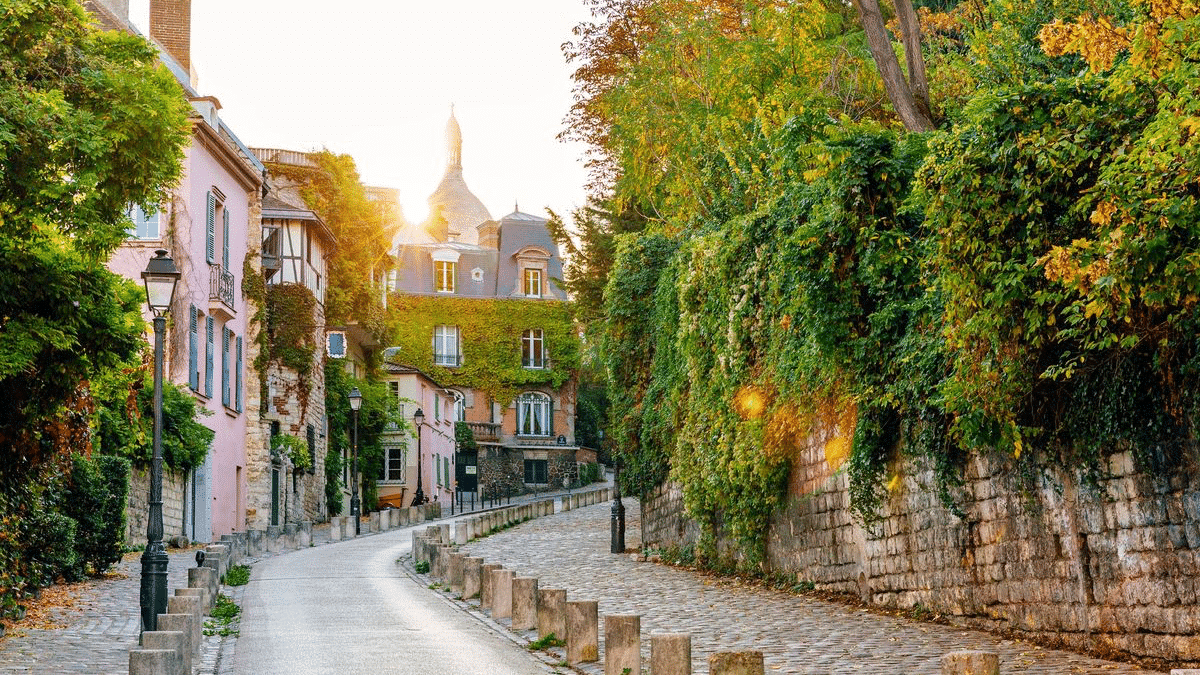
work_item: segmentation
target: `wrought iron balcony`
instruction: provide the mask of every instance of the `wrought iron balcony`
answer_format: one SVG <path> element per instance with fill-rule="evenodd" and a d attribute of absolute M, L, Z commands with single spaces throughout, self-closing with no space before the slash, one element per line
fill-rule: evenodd
<path fill-rule="evenodd" d="M 234 308 L 234 294 L 235 282 L 234 275 L 224 270 L 220 264 L 214 264 L 210 266 L 210 300 L 218 300 L 228 307 L 231 312 Z"/>

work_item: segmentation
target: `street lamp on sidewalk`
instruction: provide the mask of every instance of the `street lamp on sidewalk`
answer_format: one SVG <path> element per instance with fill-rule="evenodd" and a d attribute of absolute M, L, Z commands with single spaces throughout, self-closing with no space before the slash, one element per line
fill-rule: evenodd
<path fill-rule="evenodd" d="M 413 418 L 417 436 L 417 452 L 418 456 L 417 477 L 417 486 L 411 506 L 419 506 L 425 502 L 425 496 L 423 491 L 422 478 L 421 437 L 421 430 L 424 420 L 424 413 L 419 407 L 415 412 Z"/>
<path fill-rule="evenodd" d="M 143 631 L 155 631 L 157 627 L 157 616 L 167 612 L 167 572 L 169 560 L 163 541 L 162 494 L 162 424 L 164 344 L 166 317 L 170 310 L 176 284 L 181 275 L 166 251 L 159 249 L 142 274 L 147 296 L 147 302 L 153 316 L 154 340 L 154 369 L 152 459 L 148 504 L 147 545 L 141 559 L 140 607 Z"/>
<path fill-rule="evenodd" d="M 351 514 L 354 519 L 356 537 L 360 532 L 360 507 L 358 465 L 358 436 L 357 432 L 359 411 L 362 403 L 362 396 L 359 388 L 353 387 L 348 396 L 353 416 L 352 471 L 352 481 Z"/>

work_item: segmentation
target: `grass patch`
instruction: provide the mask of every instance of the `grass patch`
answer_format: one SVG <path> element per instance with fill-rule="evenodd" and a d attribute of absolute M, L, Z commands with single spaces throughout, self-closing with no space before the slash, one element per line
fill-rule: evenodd
<path fill-rule="evenodd" d="M 228 570 L 224 576 L 223 583 L 232 586 L 240 586 L 248 583 L 250 576 L 250 567 L 246 565 L 235 565 Z"/>
<path fill-rule="evenodd" d="M 552 647 L 561 647 L 566 645 L 565 641 L 557 638 L 553 632 L 544 637 L 530 642 L 526 648 L 532 651 L 548 649 Z"/>
<path fill-rule="evenodd" d="M 240 607 L 227 596 L 221 594 L 217 596 L 216 606 L 210 618 L 206 620 L 202 631 L 204 635 L 237 636 L 239 632 L 236 625 L 240 616 Z"/>

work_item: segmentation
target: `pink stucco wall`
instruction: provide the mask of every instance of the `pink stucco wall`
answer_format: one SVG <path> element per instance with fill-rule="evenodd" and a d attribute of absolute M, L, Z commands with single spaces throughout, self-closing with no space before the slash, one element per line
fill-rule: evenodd
<path fill-rule="evenodd" d="M 114 272 L 138 281 L 155 248 L 166 248 L 183 275 L 177 286 L 168 330 L 166 371 L 171 381 L 189 387 L 189 359 L 188 340 L 190 305 L 214 318 L 213 397 L 204 396 L 206 334 L 203 316 L 198 324 L 200 384 L 197 400 L 211 413 L 200 421 L 216 433 L 210 451 L 210 475 L 206 477 L 211 500 L 211 527 L 207 539 L 245 529 L 246 461 L 246 414 L 236 411 L 236 400 L 228 407 L 223 405 L 221 393 L 222 328 L 228 328 L 243 339 L 243 354 L 246 349 L 247 321 L 252 313 L 241 290 L 243 263 L 250 237 L 261 237 L 259 222 L 250 223 L 250 207 L 258 187 L 247 185 L 217 152 L 204 145 L 197 131 L 185 152 L 183 177 L 160 217 L 160 240 L 128 240 L 110 260 L 109 266 Z M 225 197 L 222 205 L 230 214 L 229 270 L 234 276 L 234 307 L 230 313 L 219 300 L 210 300 L 210 266 L 206 260 L 206 223 L 207 195 L 215 186 Z M 231 390 L 236 379 L 236 358 L 231 340 L 229 363 Z M 252 366 L 243 355 L 243 399 L 259 394 L 247 389 L 245 371 Z M 220 265 L 222 224 L 219 218 L 216 224 L 216 262 Z M 165 523 L 167 533 L 178 532 L 178 524 Z M 203 529 L 197 525 L 196 539 L 205 540 Z"/>

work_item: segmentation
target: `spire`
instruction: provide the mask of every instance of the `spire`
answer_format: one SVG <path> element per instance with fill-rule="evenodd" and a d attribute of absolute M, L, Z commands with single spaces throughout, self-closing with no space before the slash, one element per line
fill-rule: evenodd
<path fill-rule="evenodd" d="M 454 104 L 451 104 L 451 114 L 448 122 L 446 131 L 447 149 L 447 168 L 452 169 L 461 170 L 462 166 L 462 135 L 460 127 L 454 115 Z"/>

